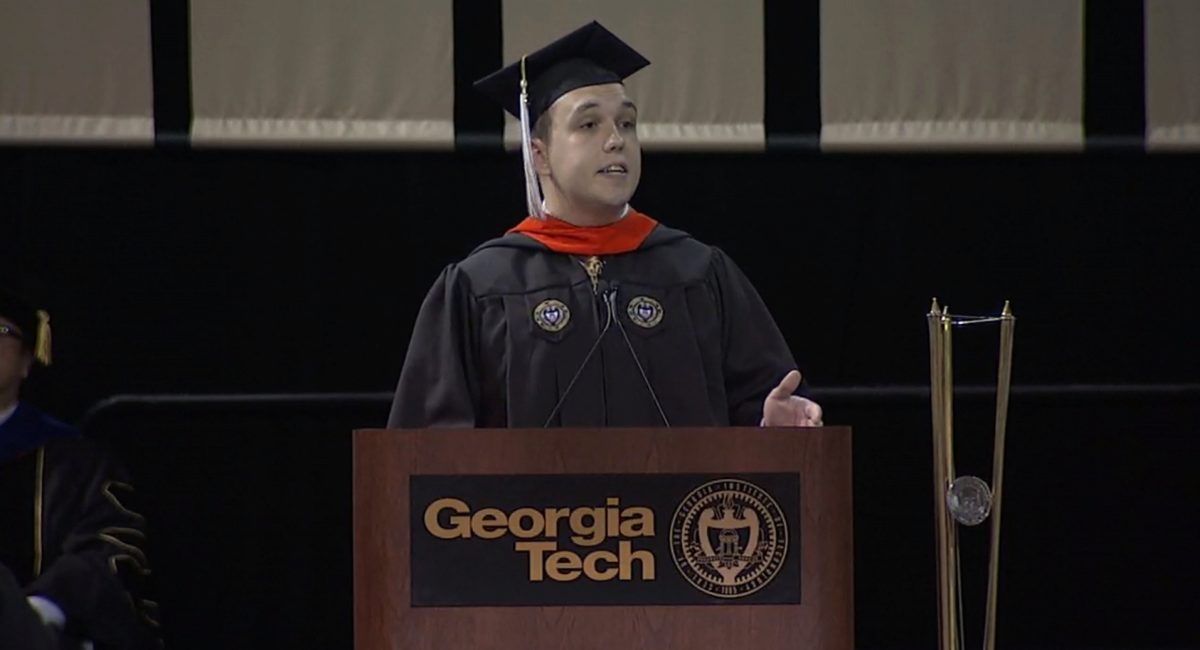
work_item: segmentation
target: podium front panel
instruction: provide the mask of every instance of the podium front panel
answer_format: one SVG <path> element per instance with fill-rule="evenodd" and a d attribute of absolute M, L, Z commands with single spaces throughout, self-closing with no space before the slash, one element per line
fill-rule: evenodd
<path fill-rule="evenodd" d="M 355 580 L 355 632 L 357 648 L 691 648 L 700 646 L 774 648 L 849 648 L 853 647 L 850 431 L 843 428 L 813 429 L 621 429 L 356 431 L 354 447 Z"/>

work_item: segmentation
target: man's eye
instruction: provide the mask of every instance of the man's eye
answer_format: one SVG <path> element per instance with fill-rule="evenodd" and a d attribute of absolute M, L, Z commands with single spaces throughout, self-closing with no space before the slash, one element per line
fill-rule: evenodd
<path fill-rule="evenodd" d="M 591 129 L 595 127 L 595 122 L 588 121 L 580 124 L 580 128 L 585 129 Z"/>
<path fill-rule="evenodd" d="M 621 127 L 625 129 L 631 129 L 635 128 L 636 124 L 634 121 L 621 121 Z"/>

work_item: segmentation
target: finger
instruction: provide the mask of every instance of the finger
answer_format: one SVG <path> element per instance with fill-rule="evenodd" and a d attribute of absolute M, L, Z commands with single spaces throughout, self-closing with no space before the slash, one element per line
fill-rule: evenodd
<path fill-rule="evenodd" d="M 803 426 L 804 416 L 804 411 L 803 406 L 800 402 L 799 397 L 791 396 L 786 403 L 787 409 L 787 426 L 792 427 L 796 427 Z"/>
<path fill-rule="evenodd" d="M 823 408 L 818 404 L 810 400 L 805 405 L 805 417 L 819 426 L 823 419 Z"/>
<path fill-rule="evenodd" d="M 784 400 L 791 396 L 801 383 L 801 373 L 797 370 L 792 370 L 783 378 L 779 385 L 774 388 L 768 395 L 768 399 L 779 400 Z"/>
<path fill-rule="evenodd" d="M 806 418 L 804 400 L 796 396 L 788 396 L 781 398 L 768 398 L 764 401 L 762 425 L 772 427 L 791 427 L 802 426 Z"/>
<path fill-rule="evenodd" d="M 799 427 L 813 426 L 808 415 L 807 406 L 809 402 L 807 399 L 796 396 L 791 396 L 787 403 L 789 416 L 790 426 Z"/>

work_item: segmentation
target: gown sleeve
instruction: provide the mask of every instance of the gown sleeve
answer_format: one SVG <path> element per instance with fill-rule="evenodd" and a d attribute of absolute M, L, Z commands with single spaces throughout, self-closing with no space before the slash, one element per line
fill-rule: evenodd
<path fill-rule="evenodd" d="M 99 647 L 137 650 L 160 647 L 156 603 L 148 597 L 150 568 L 145 549 L 145 518 L 135 510 L 135 494 L 122 465 L 91 441 L 73 437 L 44 447 L 45 479 L 44 525 L 47 543 L 58 547 L 45 549 L 54 559 L 26 588 L 26 594 L 45 597 L 61 608 L 66 616 L 66 634 L 93 642 Z"/>
<path fill-rule="evenodd" d="M 440 275 L 424 300 L 416 321 L 388 420 L 388 428 L 419 428 L 442 427 L 468 428 L 476 426 L 480 388 L 476 361 L 475 306 L 466 277 L 456 265 L 450 265 Z"/>
<path fill-rule="evenodd" d="M 762 404 L 767 395 L 796 364 L 785 340 L 760 296 L 748 279 L 732 260 L 719 249 L 714 248 L 710 276 L 720 307 L 722 334 L 724 375 L 730 422 L 735 426 L 758 426 L 762 417 Z M 803 386 L 797 392 L 802 395 L 805 390 Z"/>
<path fill-rule="evenodd" d="M 28 605 L 24 591 L 8 567 L 0 562 L 0 648 L 21 648 L 25 650 L 55 650 L 60 646 L 58 635 L 45 625 L 42 619 L 34 609 Z"/>

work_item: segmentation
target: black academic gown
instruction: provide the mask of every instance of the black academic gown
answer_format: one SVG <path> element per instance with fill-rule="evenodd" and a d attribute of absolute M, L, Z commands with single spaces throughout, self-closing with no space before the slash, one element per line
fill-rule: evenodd
<path fill-rule="evenodd" d="M 529 427 L 554 426 L 664 426 L 700 426 L 759 425 L 764 397 L 795 365 L 785 341 L 759 295 L 738 267 L 720 250 L 697 241 L 685 232 L 658 225 L 636 251 L 600 257 L 605 263 L 595 289 L 579 257 L 554 252 L 530 237 L 515 232 L 483 244 L 462 262 L 446 267 L 423 303 L 412 336 L 388 423 L 393 428 L 458 427 Z M 556 332 L 536 322 L 535 313 L 559 300 L 570 311 L 566 326 Z M 650 327 L 658 303 L 662 318 Z M 611 303 L 614 320 L 605 333 Z M 584 362 L 599 337 L 599 343 L 591 359 Z"/>
<path fill-rule="evenodd" d="M 154 603 L 146 598 L 145 579 L 149 570 L 144 551 L 144 518 L 133 509 L 130 482 L 122 468 L 92 442 L 81 437 L 78 431 L 22 403 L 9 420 L 0 425 L 0 648 L 37 648 L 30 625 L 32 613 L 24 599 L 34 594 L 49 599 L 62 609 L 67 619 L 65 638 L 92 641 L 96 648 L 142 649 L 159 647 Z"/>

